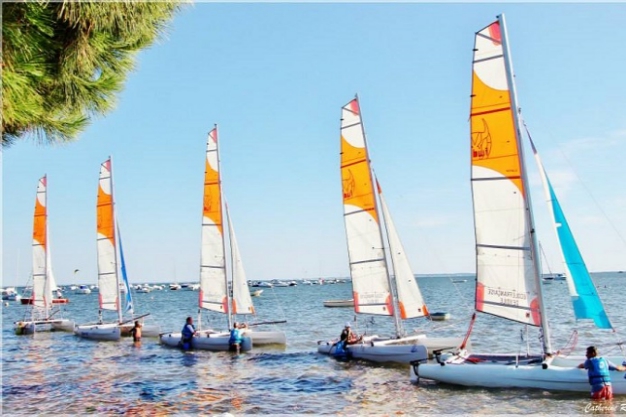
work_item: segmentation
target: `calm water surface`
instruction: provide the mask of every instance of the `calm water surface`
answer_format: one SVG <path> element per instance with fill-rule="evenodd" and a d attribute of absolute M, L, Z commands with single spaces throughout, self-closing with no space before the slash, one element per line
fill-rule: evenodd
<path fill-rule="evenodd" d="M 83 340 L 64 332 L 40 332 L 33 337 L 13 335 L 13 322 L 22 318 L 28 308 L 13 302 L 3 309 L 2 354 L 3 414 L 139 414 L 154 415 L 177 414 L 382 414 L 386 415 L 419 414 L 587 414 L 589 403 L 586 394 L 545 392 L 538 390 L 503 390 L 455 387 L 423 381 L 418 386 L 410 383 L 408 366 L 374 365 L 363 362 L 340 362 L 316 353 L 316 340 L 336 338 L 345 321 L 351 321 L 359 332 L 390 334 L 394 326 L 389 318 L 361 316 L 355 319 L 352 309 L 322 307 L 324 299 L 351 298 L 351 284 L 335 284 L 265 289 L 261 297 L 254 298 L 258 321 L 286 319 L 288 323 L 276 326 L 287 333 L 287 348 L 262 347 L 236 357 L 230 354 L 201 351 L 187 353 L 159 346 L 157 339 L 144 338 L 140 346 L 134 346 L 128 339 L 118 342 L 99 342 Z M 472 310 L 473 296 L 473 276 L 448 278 L 421 276 L 418 280 L 431 312 L 443 311 L 452 313 L 450 321 L 434 323 L 416 319 L 406 322 L 407 331 L 424 330 L 433 335 L 456 336 L 465 334 Z M 579 328 L 577 352 L 581 353 L 588 344 L 607 344 L 619 340 L 614 334 L 597 331 L 588 325 L 577 325 L 573 317 L 565 283 L 554 282 L 544 286 L 547 293 L 554 348 L 565 347 L 574 328 Z M 523 326 L 480 314 L 472 335 L 473 350 L 517 353 L 528 348 L 538 351 L 537 331 L 533 329 L 527 335 Z M 161 324 L 162 331 L 179 331 L 188 315 L 196 317 L 197 291 L 155 291 L 135 296 L 137 313 L 150 311 L 149 322 Z M 625 329 L 626 313 L 623 307 L 623 295 L 626 274 L 605 273 L 593 275 L 614 327 Z M 64 310 L 64 316 L 80 323 L 97 320 L 97 293 L 88 295 L 69 295 L 70 303 Z M 210 314 L 203 326 L 225 328 L 225 317 Z M 619 354 L 608 346 L 602 347 L 602 354 Z M 626 397 L 616 397 L 614 405 L 626 404 Z M 614 415 L 626 415 L 619 407 Z M 468 279 L 455 284 L 452 279 Z"/>

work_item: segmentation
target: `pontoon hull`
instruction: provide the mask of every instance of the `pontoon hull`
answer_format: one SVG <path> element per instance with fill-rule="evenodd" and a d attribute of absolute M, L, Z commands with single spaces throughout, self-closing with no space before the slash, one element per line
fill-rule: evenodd
<path fill-rule="evenodd" d="M 195 350 L 222 351 L 229 351 L 230 346 L 229 345 L 230 334 L 227 332 L 205 332 L 193 337 L 191 348 Z M 160 343 L 170 347 L 181 348 L 181 333 L 166 333 L 161 335 L 160 336 Z M 252 339 L 249 337 L 243 337 L 240 349 L 241 352 L 251 351 L 253 344 Z"/>
<path fill-rule="evenodd" d="M 15 331 L 16 335 L 31 335 L 37 332 L 46 331 L 51 331 L 55 330 L 60 331 L 74 331 L 74 321 L 63 319 L 58 319 L 56 320 L 45 320 L 27 321 L 15 322 Z"/>
<path fill-rule="evenodd" d="M 334 356 L 351 358 L 360 359 L 376 362 L 381 362 L 410 363 L 414 361 L 426 361 L 428 357 L 428 351 L 427 347 L 423 342 L 426 338 L 386 339 L 382 339 L 376 336 L 365 337 L 363 342 L 347 346 L 346 354 L 339 354 L 337 346 L 337 341 L 318 341 L 318 353 L 327 354 Z"/>
<path fill-rule="evenodd" d="M 111 341 L 115 341 L 120 340 L 121 336 L 121 332 L 119 324 L 115 323 L 110 324 L 84 325 L 76 326 L 74 332 L 77 336 L 88 339 L 94 340 Z"/>
<path fill-rule="evenodd" d="M 275 344 L 286 345 L 286 336 L 284 332 L 276 331 L 254 331 L 246 330 L 243 335 L 250 337 L 254 346 L 263 345 L 270 345 Z"/>
<path fill-rule="evenodd" d="M 444 383 L 476 387 L 499 388 L 528 388 L 559 391 L 590 392 L 590 387 L 586 370 L 573 367 L 566 367 L 550 365 L 544 370 L 541 363 L 526 365 L 483 363 L 457 363 L 433 364 L 428 363 L 415 366 L 411 366 L 411 381 L 416 382 L 422 378 L 434 380 Z M 610 371 L 614 394 L 619 395 L 626 394 L 626 380 L 623 372 Z"/>

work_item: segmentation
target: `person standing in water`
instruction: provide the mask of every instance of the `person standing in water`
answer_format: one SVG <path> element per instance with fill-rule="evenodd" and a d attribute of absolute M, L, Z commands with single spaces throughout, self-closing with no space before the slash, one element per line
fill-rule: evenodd
<path fill-rule="evenodd" d="M 141 341 L 142 332 L 141 327 L 142 327 L 139 321 L 135 321 L 134 327 L 130 330 L 130 334 L 132 337 L 134 342 L 136 343 Z"/>
<path fill-rule="evenodd" d="M 597 347 L 593 346 L 588 346 L 586 353 L 587 360 L 579 365 L 578 368 L 587 369 L 588 372 L 589 382 L 591 386 L 591 399 L 612 399 L 613 397 L 611 378 L 609 371 L 626 371 L 626 367 L 617 365 L 598 355 Z"/>

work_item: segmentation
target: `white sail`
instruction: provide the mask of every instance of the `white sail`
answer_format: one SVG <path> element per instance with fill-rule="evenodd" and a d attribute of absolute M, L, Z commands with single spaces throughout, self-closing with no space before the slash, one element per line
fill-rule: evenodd
<path fill-rule="evenodd" d="M 354 99 L 342 108 L 341 129 L 341 168 L 344 209 L 344 218 L 352 282 L 355 312 L 382 315 L 393 315 L 393 305 L 379 219 L 376 207 L 376 203 L 369 160 L 361 118 L 358 100 Z"/>
<path fill-rule="evenodd" d="M 202 227 L 201 267 L 200 278 L 199 308 L 224 313 L 228 313 L 228 299 L 223 230 L 223 218 L 220 175 L 219 170 L 219 159 L 217 126 L 208 134 L 206 155 Z"/>
<path fill-rule="evenodd" d="M 496 22 L 477 33 L 474 51 L 471 114 L 472 164 L 471 173 L 475 223 L 477 284 L 476 297 L 476 310 L 528 324 L 539 325 L 540 320 L 538 288 L 533 260 L 531 244 L 529 205 L 523 179 L 524 175 L 520 144 L 513 111 L 512 96 L 507 78 L 500 24 Z"/>
<path fill-rule="evenodd" d="M 226 217 L 228 221 L 229 239 L 230 243 L 232 266 L 232 314 L 254 314 L 254 308 L 247 281 L 234 230 L 229 213 L 228 206 L 226 206 Z"/>
<path fill-rule="evenodd" d="M 109 159 L 101 164 L 100 170 L 98 196 L 97 213 L 97 240 L 98 274 L 99 300 L 101 310 L 108 310 L 119 311 L 120 307 L 119 290 L 119 282 L 116 251 L 115 226 L 113 192 L 111 165 L 111 159 Z"/>
<path fill-rule="evenodd" d="M 51 303 L 51 293 L 48 278 L 48 268 L 47 263 L 49 258 L 47 254 L 48 242 L 47 207 L 47 179 L 45 175 L 38 182 L 34 215 L 33 238 L 32 250 L 33 260 L 33 280 L 32 303 L 34 307 L 47 309 Z"/>
<path fill-rule="evenodd" d="M 391 257 L 394 271 L 398 302 L 399 316 L 403 319 L 422 317 L 429 314 L 425 304 L 420 290 L 415 277 L 412 271 L 407 257 L 390 214 L 388 207 L 379 186 L 379 196 L 389 244 L 389 250 Z"/>

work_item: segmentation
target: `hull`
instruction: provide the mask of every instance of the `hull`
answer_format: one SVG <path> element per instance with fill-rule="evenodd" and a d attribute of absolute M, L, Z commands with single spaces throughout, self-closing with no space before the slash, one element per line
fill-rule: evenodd
<path fill-rule="evenodd" d="M 191 349 L 197 350 L 220 351 L 229 351 L 229 343 L 230 333 L 226 332 L 217 332 L 210 331 L 206 332 L 199 332 L 199 334 L 193 337 Z M 180 343 L 181 339 L 181 333 L 166 333 L 160 335 L 160 340 L 161 344 L 171 347 L 180 348 L 182 347 Z M 243 337 L 241 348 L 241 352 L 251 351 L 253 344 L 251 337 Z"/>
<path fill-rule="evenodd" d="M 445 363 L 444 365 L 438 364 L 422 364 L 411 367 L 411 381 L 416 382 L 421 378 L 434 380 L 444 383 L 466 386 L 494 388 L 529 388 L 556 391 L 591 392 L 586 370 L 573 367 L 550 365 L 544 370 L 541 363 L 526 365 L 522 365 L 494 363 Z M 626 395 L 626 380 L 623 372 L 610 371 L 614 395 Z"/>
<path fill-rule="evenodd" d="M 353 298 L 348 300 L 327 300 L 323 302 L 324 307 L 336 308 L 343 307 L 352 307 L 354 306 L 354 302 Z"/>
<path fill-rule="evenodd" d="M 55 320 L 45 320 L 27 321 L 15 322 L 15 331 L 16 335 L 31 335 L 37 332 L 46 331 L 74 331 L 74 321 L 63 319 L 57 319 Z"/>
<path fill-rule="evenodd" d="M 424 344 L 420 343 L 423 338 L 419 339 L 415 338 L 395 339 L 382 339 L 375 336 L 365 338 L 363 342 L 347 346 L 345 353 L 338 349 L 337 341 L 318 341 L 318 353 L 327 354 L 340 358 L 348 358 L 361 359 L 381 363 L 388 362 L 403 363 L 408 364 L 415 361 L 425 361 L 428 357 L 428 349 Z"/>
<path fill-rule="evenodd" d="M 373 335 L 374 336 L 365 337 L 362 343 L 347 346 L 347 355 L 354 358 L 369 360 L 375 362 L 386 362 L 409 363 L 416 361 L 424 361 L 433 356 L 433 351 L 452 349 L 457 348 L 462 342 L 462 338 L 433 338 L 421 335 L 397 339 L 383 338 Z M 325 354 L 335 355 L 337 351 L 336 346 L 337 340 L 331 341 L 318 341 L 318 352 Z"/>
<path fill-rule="evenodd" d="M 52 304 L 65 304 L 69 303 L 69 300 L 66 298 L 57 298 L 52 300 Z M 20 301 L 22 305 L 28 305 L 32 304 L 33 301 L 32 298 L 22 298 Z"/>
<path fill-rule="evenodd" d="M 84 338 L 93 340 L 114 341 L 120 340 L 121 336 L 121 332 L 119 324 L 115 323 L 111 323 L 108 324 L 84 325 L 76 326 L 74 332 L 78 336 Z"/>
<path fill-rule="evenodd" d="M 248 330 L 244 332 L 244 335 L 250 337 L 254 346 L 263 345 L 268 345 L 275 344 L 286 345 L 286 336 L 284 332 L 278 331 L 250 331 Z"/>

